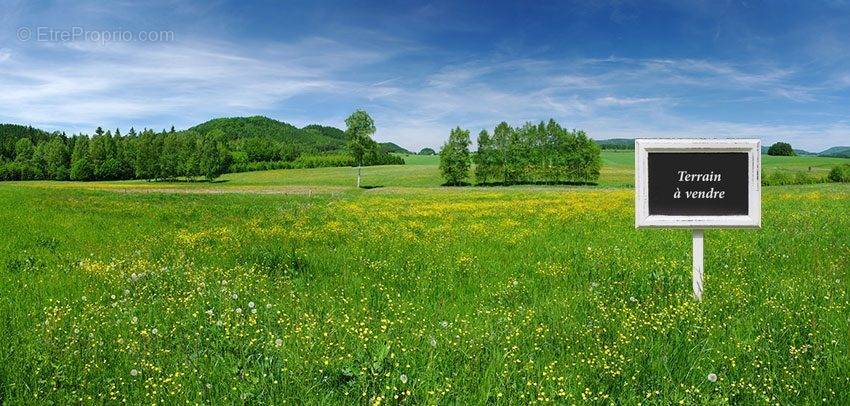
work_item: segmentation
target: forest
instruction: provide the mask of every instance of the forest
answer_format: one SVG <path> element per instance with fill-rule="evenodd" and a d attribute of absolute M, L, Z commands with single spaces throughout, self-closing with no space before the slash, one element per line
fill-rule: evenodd
<path fill-rule="evenodd" d="M 93 135 L 79 134 L 70 137 L 60 132 L 51 133 L 31 127 L 7 124 L 0 125 L 0 180 L 68 180 L 81 181 L 142 179 L 151 180 L 200 179 L 213 180 L 223 173 L 259 170 L 340 166 L 354 166 L 357 162 L 346 149 L 347 135 L 338 128 L 312 125 L 300 128 L 264 117 L 215 119 L 183 131 L 173 129 L 157 132 L 147 128 L 139 132 L 132 128 L 124 135 L 119 129 L 105 131 L 99 126 Z M 377 144 L 363 158 L 363 165 L 404 164 L 403 159 L 388 152 Z"/>

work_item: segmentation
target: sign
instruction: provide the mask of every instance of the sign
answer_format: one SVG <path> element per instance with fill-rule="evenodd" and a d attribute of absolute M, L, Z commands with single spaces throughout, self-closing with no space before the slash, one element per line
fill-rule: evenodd
<path fill-rule="evenodd" d="M 716 139 L 639 139 L 635 141 L 636 193 L 636 227 L 672 227 L 689 228 L 744 227 L 759 228 L 761 223 L 760 140 Z"/>
<path fill-rule="evenodd" d="M 635 228 L 656 227 L 693 228 L 693 291 L 696 299 L 701 301 L 703 290 L 703 244 L 705 228 L 737 227 L 759 228 L 761 224 L 761 148 L 759 140 L 745 139 L 636 139 L 635 144 Z"/>

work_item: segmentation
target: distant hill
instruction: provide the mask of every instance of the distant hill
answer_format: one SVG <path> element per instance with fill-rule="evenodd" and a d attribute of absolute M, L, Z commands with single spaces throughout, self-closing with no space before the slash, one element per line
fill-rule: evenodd
<path fill-rule="evenodd" d="M 794 149 L 794 152 L 799 156 L 815 156 L 819 154 L 800 149 Z M 763 154 L 767 154 L 770 147 L 768 146 L 764 146 L 764 144 L 761 148 L 761 153 Z"/>
<path fill-rule="evenodd" d="M 290 124 L 261 116 L 248 117 L 216 118 L 190 128 L 189 131 L 194 131 L 204 134 L 217 129 L 223 131 L 229 140 L 234 140 L 246 138 L 265 138 L 285 145 L 290 148 L 301 150 L 312 150 L 321 152 L 339 150 L 344 148 L 346 142 L 344 132 L 336 128 L 317 125 L 310 125 L 300 129 Z"/>
<path fill-rule="evenodd" d="M 626 150 L 634 150 L 634 139 L 616 138 L 611 139 L 593 140 L 603 149 Z"/>
<path fill-rule="evenodd" d="M 817 154 L 819 156 L 829 157 L 833 157 L 850 158 L 850 146 L 839 146 L 835 147 L 832 147 Z"/>
<path fill-rule="evenodd" d="M 415 154 L 403 148 L 394 143 L 390 142 L 382 142 L 384 143 L 379 143 L 380 147 L 385 151 L 389 153 L 413 154 Z"/>
<path fill-rule="evenodd" d="M 22 138 L 29 138 L 35 144 L 50 138 L 53 134 L 46 131 L 28 126 L 13 124 L 0 124 L 0 157 L 8 159 L 13 159 L 15 152 L 15 143 Z"/>

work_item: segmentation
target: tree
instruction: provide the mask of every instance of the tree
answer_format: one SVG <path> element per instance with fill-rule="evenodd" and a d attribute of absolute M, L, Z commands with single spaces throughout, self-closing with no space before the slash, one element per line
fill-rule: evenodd
<path fill-rule="evenodd" d="M 768 151 L 768 155 L 775 156 L 797 156 L 792 147 L 789 143 L 781 142 L 777 142 L 769 147 Z"/>
<path fill-rule="evenodd" d="M 164 131 L 161 135 L 163 140 L 163 144 L 159 158 L 159 167 L 160 171 L 159 176 L 162 179 L 174 179 L 180 175 L 179 170 L 180 147 L 179 134 L 171 132 L 166 133 Z"/>
<path fill-rule="evenodd" d="M 135 174 L 136 178 L 149 180 L 158 178 L 158 159 L 159 152 L 157 149 L 157 135 L 152 130 L 144 129 L 139 138 L 137 152 L 135 160 Z"/>
<path fill-rule="evenodd" d="M 46 177 L 55 180 L 67 180 L 69 176 L 70 157 L 67 145 L 58 137 L 54 137 L 48 142 L 44 144 L 44 158 L 46 169 Z"/>
<path fill-rule="evenodd" d="M 70 177 L 72 180 L 81 181 L 91 180 L 93 176 L 93 169 L 88 157 L 89 141 L 87 136 L 80 135 L 75 138 L 74 149 L 72 153 L 71 162 Z"/>
<path fill-rule="evenodd" d="M 508 152 L 511 135 L 514 131 L 506 122 L 502 122 L 495 127 L 493 137 L 493 145 L 496 151 L 495 156 L 495 165 L 493 169 L 496 174 L 501 178 L 502 182 L 509 182 L 508 167 Z"/>
<path fill-rule="evenodd" d="M 361 110 L 357 110 L 348 117 L 345 121 L 347 127 L 346 134 L 349 140 L 347 146 L 357 166 L 357 187 L 359 188 L 361 184 L 361 170 L 364 163 L 364 159 L 370 154 L 374 153 L 377 148 L 377 143 L 370 137 L 375 133 L 376 129 L 374 122 L 367 112 Z"/>
<path fill-rule="evenodd" d="M 449 140 L 442 147 L 440 151 L 440 168 L 447 185 L 461 185 L 469 176 L 470 157 L 469 146 L 471 144 L 469 131 L 458 127 L 450 131 Z"/>
<path fill-rule="evenodd" d="M 32 141 L 28 138 L 20 138 L 15 144 L 15 162 L 27 162 L 31 160 L 33 156 L 34 152 L 34 146 Z"/>
<path fill-rule="evenodd" d="M 434 150 L 434 149 L 426 147 L 420 150 L 419 155 L 436 155 L 436 153 Z"/>
<path fill-rule="evenodd" d="M 496 174 L 498 158 L 493 144 L 493 140 L 485 129 L 479 133 L 477 140 L 478 149 L 474 157 L 474 161 L 476 165 L 475 170 L 475 175 L 476 181 L 480 184 L 487 183 L 488 179 L 492 181 Z"/>
<path fill-rule="evenodd" d="M 226 170 L 228 163 L 228 156 L 230 155 L 225 146 L 225 136 L 222 130 L 216 129 L 206 134 L 203 138 L 199 160 L 199 168 L 207 180 L 211 181 L 221 175 Z"/>

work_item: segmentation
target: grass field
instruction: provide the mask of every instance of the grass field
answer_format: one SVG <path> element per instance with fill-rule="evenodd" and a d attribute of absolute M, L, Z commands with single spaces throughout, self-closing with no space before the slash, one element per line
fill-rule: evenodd
<path fill-rule="evenodd" d="M 71 182 L 0 183 L 1 225 L 0 257 L 0 403 L 252 403 L 256 404 L 385 403 L 517 404 L 534 402 L 655 404 L 850 403 L 850 209 L 850 185 L 827 184 L 763 188 L 763 229 L 706 231 L 705 301 L 697 304 L 691 297 L 690 234 L 685 230 L 634 230 L 632 154 L 607 152 L 600 186 L 441 188 L 435 158 L 421 158 L 404 166 L 365 168 L 365 184 L 379 188 L 356 191 L 351 167 L 227 174 L 221 183 Z M 822 158 L 770 159 L 764 161 L 765 170 L 807 170 L 833 164 Z"/>

